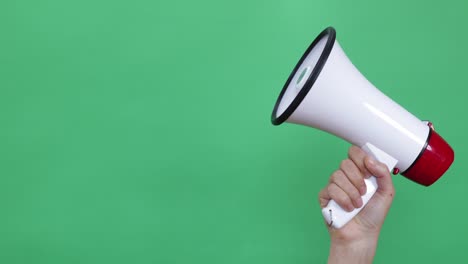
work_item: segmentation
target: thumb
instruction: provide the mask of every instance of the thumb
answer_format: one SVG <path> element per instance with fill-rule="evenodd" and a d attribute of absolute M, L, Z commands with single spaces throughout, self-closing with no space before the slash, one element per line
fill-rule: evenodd
<path fill-rule="evenodd" d="M 372 175 L 376 177 L 378 186 L 377 192 L 393 196 L 394 190 L 394 188 L 391 176 L 387 166 L 384 164 L 368 156 L 367 156 L 364 161 L 365 165 L 367 169 Z"/>
<path fill-rule="evenodd" d="M 361 224 L 368 230 L 380 230 L 394 198 L 394 189 L 390 173 L 386 165 L 368 156 L 364 160 L 364 164 L 369 173 L 370 173 L 376 178 L 378 186 L 376 193 L 372 197 L 363 209 L 358 215 Z"/>

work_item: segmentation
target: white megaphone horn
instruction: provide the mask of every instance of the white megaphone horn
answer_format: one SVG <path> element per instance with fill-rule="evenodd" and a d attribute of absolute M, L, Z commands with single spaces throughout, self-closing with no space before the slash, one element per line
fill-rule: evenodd
<path fill-rule="evenodd" d="M 285 84 L 277 100 L 272 115 L 272 124 L 278 125 L 284 122 L 300 124 L 320 129 L 344 139 L 353 144 L 361 147 L 370 155 L 387 165 L 388 169 L 396 174 L 400 173 L 411 180 L 426 186 L 430 185 L 440 178 L 450 166 L 454 159 L 454 152 L 444 139 L 433 130 L 431 125 L 420 120 L 378 90 L 358 71 L 347 57 L 336 40 L 336 31 L 330 26 L 322 32 L 310 45 L 295 67 Z M 363 206 L 350 212 L 345 211 L 333 200 L 321 211 L 328 224 L 336 228 L 340 228 L 353 218 L 366 204 L 375 192 L 378 186 L 374 176 L 366 180 L 367 192 L 363 197 Z"/>

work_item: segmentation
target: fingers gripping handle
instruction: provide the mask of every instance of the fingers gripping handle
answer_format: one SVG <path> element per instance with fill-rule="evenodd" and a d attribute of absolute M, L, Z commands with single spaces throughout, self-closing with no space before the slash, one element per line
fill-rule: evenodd
<path fill-rule="evenodd" d="M 352 211 L 348 212 L 343 209 L 333 200 L 330 201 L 326 207 L 322 209 L 322 213 L 327 223 L 331 226 L 338 229 L 342 227 L 361 211 L 361 209 L 365 206 L 376 191 L 378 187 L 376 178 L 372 176 L 365 180 L 367 190 L 366 194 L 362 195 L 363 204 L 360 208 L 356 208 Z M 367 142 L 365 145 L 361 147 L 367 154 L 371 156 L 375 159 L 383 163 L 388 167 L 391 172 L 396 165 L 398 161 L 391 156 L 386 153 L 373 145 Z"/>
<path fill-rule="evenodd" d="M 346 211 L 339 206 L 334 200 L 331 200 L 326 207 L 322 209 L 322 213 L 327 223 L 331 226 L 338 229 L 342 227 L 346 224 L 356 215 L 360 212 L 360 211 L 367 203 L 377 190 L 378 185 L 377 185 L 376 177 L 372 176 L 365 180 L 366 188 L 367 192 L 362 196 L 363 204 L 360 208 L 356 208 L 350 212 Z"/>

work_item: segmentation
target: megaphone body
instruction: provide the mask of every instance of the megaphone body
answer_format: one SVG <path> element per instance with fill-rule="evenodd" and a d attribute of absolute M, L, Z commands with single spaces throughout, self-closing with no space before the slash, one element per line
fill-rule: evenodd
<path fill-rule="evenodd" d="M 425 186 L 429 186 L 442 176 L 452 163 L 454 158 L 453 150 L 432 128 L 428 123 L 420 120 L 406 110 L 377 89 L 360 73 L 346 56 L 336 39 L 336 34 L 334 29 L 330 27 L 324 30 L 312 43 L 306 51 L 292 72 L 283 88 L 275 105 L 272 115 L 272 123 L 278 125 L 284 122 L 300 124 L 320 129 L 340 137 L 353 144 L 361 147 L 369 154 L 386 165 L 390 171 L 401 172 L 406 177 Z M 375 178 L 366 179 L 367 192 L 363 197 L 363 206 L 350 212 L 345 211 L 332 200 L 322 211 L 323 215 L 328 223 L 336 228 L 340 228 L 355 216 L 365 205 L 376 191 L 377 185 Z"/>

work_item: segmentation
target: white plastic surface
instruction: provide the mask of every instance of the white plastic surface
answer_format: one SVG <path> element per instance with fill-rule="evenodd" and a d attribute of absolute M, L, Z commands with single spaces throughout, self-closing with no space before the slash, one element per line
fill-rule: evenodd
<path fill-rule="evenodd" d="M 331 226 L 338 229 L 345 225 L 353 218 L 363 209 L 370 199 L 375 193 L 378 187 L 376 179 L 373 175 L 369 178 L 364 180 L 367 188 L 367 192 L 362 196 L 363 204 L 360 208 L 357 208 L 350 212 L 348 212 L 343 209 L 333 200 L 330 201 L 327 206 L 322 209 L 322 213 L 327 223 Z M 398 161 L 394 158 L 383 151 L 379 149 L 370 143 L 366 143 L 362 148 L 365 152 L 377 160 L 383 163 L 388 167 L 389 171 L 392 171 Z"/>
<path fill-rule="evenodd" d="M 303 87 L 305 83 L 318 61 L 325 47 L 327 41 L 327 37 L 323 37 L 317 44 L 310 52 L 306 58 L 296 72 L 290 83 L 288 88 L 283 96 L 277 111 L 276 115 L 278 116 L 282 114 L 295 98 L 300 91 Z"/>

